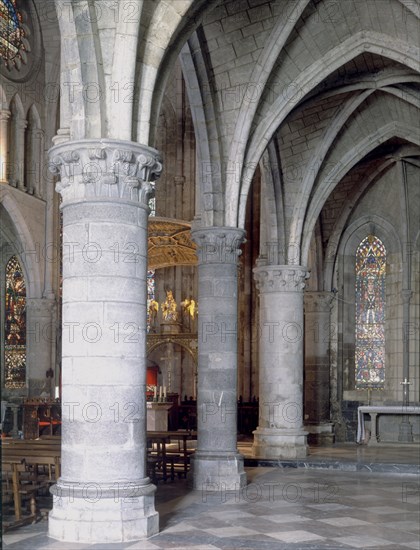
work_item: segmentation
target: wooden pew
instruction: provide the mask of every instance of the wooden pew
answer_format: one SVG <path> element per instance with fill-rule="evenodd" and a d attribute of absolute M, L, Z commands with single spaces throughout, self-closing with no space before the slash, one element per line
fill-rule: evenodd
<path fill-rule="evenodd" d="M 197 433 L 189 431 L 170 431 L 166 432 L 148 431 L 147 436 L 148 440 L 153 439 L 157 440 L 160 439 L 164 445 L 164 455 L 166 464 L 170 466 L 171 470 L 171 479 L 173 479 L 174 473 L 178 471 L 178 476 L 183 475 L 183 477 L 187 477 L 190 461 L 190 456 L 194 451 L 187 448 L 187 441 L 192 440 L 197 438 Z M 173 441 L 178 441 L 178 450 L 175 452 L 167 447 Z"/>
<path fill-rule="evenodd" d="M 51 482 L 56 481 L 60 475 L 61 453 L 61 444 L 57 443 L 45 442 L 38 440 L 8 440 L 2 443 L 2 455 L 8 458 L 24 458 L 27 466 L 32 468 L 38 475 L 38 466 L 48 466 L 49 480 Z M 54 467 L 54 479 L 52 476 L 52 467 Z"/>
<path fill-rule="evenodd" d="M 24 458 L 14 458 L 2 456 L 2 501 L 3 505 L 7 503 L 8 497 L 12 497 L 15 520 L 11 522 L 7 521 L 3 521 L 3 527 L 5 531 L 12 527 L 16 527 L 35 520 L 36 518 L 36 509 L 35 494 L 38 488 L 36 485 L 25 482 L 22 478 L 26 473 L 26 466 Z M 30 515 L 24 517 L 22 513 L 22 504 L 21 499 L 23 495 L 30 497 Z M 3 509 L 3 518 L 4 516 L 4 507 Z"/>
<path fill-rule="evenodd" d="M 196 451 L 191 450 L 187 448 L 187 441 L 197 439 L 197 433 L 190 431 L 175 431 L 161 432 L 147 431 L 147 437 L 149 438 L 153 436 L 156 438 L 167 438 L 165 445 L 165 451 L 166 461 L 171 464 L 171 469 L 186 478 L 189 468 L 190 461 L 188 457 Z M 178 441 L 178 450 L 175 452 L 167 448 L 167 445 L 172 441 Z"/>

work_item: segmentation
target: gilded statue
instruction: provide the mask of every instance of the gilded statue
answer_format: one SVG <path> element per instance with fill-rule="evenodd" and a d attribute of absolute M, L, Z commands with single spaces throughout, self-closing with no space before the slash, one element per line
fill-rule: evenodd
<path fill-rule="evenodd" d="M 197 304 L 195 300 L 193 299 L 186 298 L 181 304 L 185 313 L 187 314 L 194 320 L 197 313 Z"/>
<path fill-rule="evenodd" d="M 166 301 L 161 304 L 162 314 L 164 321 L 176 322 L 178 318 L 177 305 L 173 296 L 172 290 L 166 290 Z"/>
<path fill-rule="evenodd" d="M 155 324 L 159 308 L 159 304 L 156 300 L 152 299 L 149 304 L 149 308 L 148 309 L 150 325 L 152 328 Z"/>

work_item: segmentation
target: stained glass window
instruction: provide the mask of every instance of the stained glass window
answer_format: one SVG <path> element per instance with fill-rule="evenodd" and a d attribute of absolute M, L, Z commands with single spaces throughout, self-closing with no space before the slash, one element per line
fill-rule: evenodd
<path fill-rule="evenodd" d="M 149 183 L 151 184 L 150 185 L 153 190 L 153 193 L 149 200 L 149 204 L 150 212 L 149 216 L 156 216 L 156 205 L 155 186 L 155 182 L 153 181 Z"/>
<path fill-rule="evenodd" d="M 155 270 L 148 270 L 147 275 L 147 331 L 150 332 L 156 316 L 157 315 L 157 311 L 154 306 L 155 302 Z"/>
<path fill-rule="evenodd" d="M 19 64 L 22 59 L 22 53 L 25 49 L 23 42 L 24 35 L 24 31 L 22 27 L 22 17 L 16 6 L 16 0 L 0 0 L 0 56 L 3 62 L 7 64 L 9 68 L 14 65 Z"/>
<path fill-rule="evenodd" d="M 155 304 L 155 270 L 148 270 L 147 275 L 147 332 L 149 332 L 153 329 L 153 325 L 157 314 L 157 311 L 154 306 Z M 154 217 L 156 214 L 156 200 L 154 195 L 150 198 L 148 203 L 150 210 L 149 216 Z M 154 190 L 154 182 L 152 182 L 151 185 Z"/>
<path fill-rule="evenodd" d="M 369 235 L 358 246 L 356 254 L 356 291 L 355 295 L 356 311 L 355 357 L 356 373 L 356 389 L 371 388 L 380 389 L 384 387 L 385 377 L 385 290 L 386 264 L 386 250 L 380 239 L 373 235 Z"/>
<path fill-rule="evenodd" d="M 5 384 L 6 388 L 23 388 L 26 384 L 26 287 L 23 272 L 19 261 L 16 256 L 12 256 L 6 266 L 5 320 Z"/>

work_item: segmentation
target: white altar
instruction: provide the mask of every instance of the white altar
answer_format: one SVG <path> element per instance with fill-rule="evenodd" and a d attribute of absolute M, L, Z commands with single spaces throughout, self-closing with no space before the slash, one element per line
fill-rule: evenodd
<path fill-rule="evenodd" d="M 172 408 L 172 403 L 168 402 L 147 402 L 147 431 L 168 431 L 168 411 Z"/>
<path fill-rule="evenodd" d="M 378 445 L 378 440 L 379 434 L 377 428 L 377 417 L 382 414 L 405 415 L 420 415 L 420 406 L 405 406 L 401 405 L 391 406 L 367 406 L 358 406 L 358 420 L 357 439 L 357 443 L 360 443 L 364 441 L 366 436 L 365 431 L 364 414 L 366 413 L 370 415 L 371 419 L 371 436 L 368 445 Z"/>

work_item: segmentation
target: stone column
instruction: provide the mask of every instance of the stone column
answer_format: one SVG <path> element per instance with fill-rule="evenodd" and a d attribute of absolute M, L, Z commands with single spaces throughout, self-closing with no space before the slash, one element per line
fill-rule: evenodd
<path fill-rule="evenodd" d="M 330 314 L 334 295 L 330 292 L 318 292 L 313 291 L 304 293 L 305 329 L 305 346 L 304 399 L 304 419 L 305 429 L 309 432 L 308 443 L 319 445 L 333 444 L 333 426 L 330 420 L 330 362 L 329 358 L 331 329 Z"/>
<path fill-rule="evenodd" d="M 27 300 L 26 315 L 27 313 L 27 370 L 29 374 L 29 397 L 38 397 L 42 394 L 48 394 L 49 397 L 54 398 L 54 379 L 46 375 L 47 371 L 52 368 L 54 372 L 54 365 L 52 362 L 51 352 L 55 339 L 56 334 L 55 319 L 55 300 L 43 298 L 32 298 Z"/>
<path fill-rule="evenodd" d="M 259 426 L 254 432 L 253 454 L 259 457 L 293 459 L 307 456 L 306 432 L 303 427 L 303 291 L 308 273 L 304 267 L 283 265 L 267 265 L 254 268 L 255 279 L 260 295 L 259 360 L 260 369 L 259 382 Z"/>
<path fill-rule="evenodd" d="M 403 311 L 403 324 L 402 328 L 403 340 L 403 381 L 400 383 L 403 391 L 403 407 L 409 407 L 409 388 L 411 384 L 410 380 L 409 347 L 410 349 L 409 331 L 408 329 L 410 321 L 410 303 L 413 293 L 411 289 L 402 289 Z M 399 428 L 398 442 L 413 442 L 412 425 L 409 420 L 409 415 L 403 415 Z"/>
<path fill-rule="evenodd" d="M 29 193 L 33 194 L 37 197 L 42 197 L 41 182 L 41 170 L 42 138 L 43 134 L 42 130 L 34 126 L 29 126 L 27 131 L 28 133 L 28 147 L 26 148 L 27 158 L 25 162 L 26 166 L 26 173 L 25 182 Z"/>
<path fill-rule="evenodd" d="M 0 112 L 0 183 L 7 183 L 8 169 L 7 157 L 8 147 L 8 121 L 10 117 L 10 111 L 2 109 Z"/>
<path fill-rule="evenodd" d="M 243 468 L 243 457 L 237 451 L 237 296 L 237 268 L 240 246 L 244 239 L 245 232 L 240 229 L 228 227 L 210 227 L 192 231 L 192 237 L 198 247 L 198 302 L 199 306 L 198 325 L 198 377 L 197 410 L 198 435 L 197 450 L 192 459 L 191 483 L 195 489 L 209 491 L 234 490 L 246 485 L 246 475 Z"/>
<path fill-rule="evenodd" d="M 58 540 L 91 543 L 123 542 L 150 537 L 158 532 L 158 516 L 154 506 L 155 487 L 146 476 L 146 293 L 148 200 L 151 190 L 150 184 L 160 173 L 162 167 L 157 150 L 132 142 L 104 139 L 62 143 L 55 146 L 49 152 L 52 170 L 60 175 L 57 190 L 62 196 L 63 234 L 62 428 L 62 475 L 51 491 L 55 498 L 49 518 L 49 535 Z"/>
<path fill-rule="evenodd" d="M 27 125 L 27 121 L 19 117 L 19 113 L 14 113 L 12 120 L 11 136 L 12 136 L 10 147 L 12 147 L 10 154 L 11 158 L 10 165 L 10 184 L 23 191 L 26 191 L 26 187 L 24 181 L 25 142 L 25 132 Z"/>

